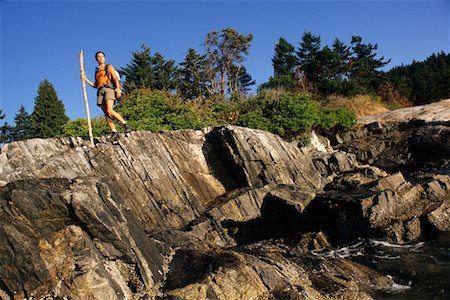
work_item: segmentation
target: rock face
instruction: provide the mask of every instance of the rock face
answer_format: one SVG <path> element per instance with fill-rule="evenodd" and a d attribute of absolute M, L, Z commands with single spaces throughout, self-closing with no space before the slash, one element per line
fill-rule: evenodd
<path fill-rule="evenodd" d="M 381 237 L 397 243 L 409 243 L 426 234 L 423 229 L 448 231 L 450 227 L 450 178 L 447 170 L 450 157 L 450 124 L 414 120 L 407 123 L 372 123 L 350 132 L 342 133 L 325 143 L 313 136 L 313 146 L 300 148 L 266 132 L 233 126 L 160 133 L 137 131 L 113 146 L 100 138 L 93 149 L 82 138 L 36 139 L 4 145 L 0 158 L 0 298 L 43 298 L 50 297 L 79 299 L 371 299 L 374 291 L 388 289 L 393 285 L 392 279 L 348 259 L 317 256 L 314 251 L 349 242 L 359 237 Z M 414 172 L 418 166 L 426 166 L 428 171 Z"/>

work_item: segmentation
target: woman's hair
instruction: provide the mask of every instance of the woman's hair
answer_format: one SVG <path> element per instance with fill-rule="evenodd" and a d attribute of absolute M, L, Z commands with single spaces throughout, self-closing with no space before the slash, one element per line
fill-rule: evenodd
<path fill-rule="evenodd" d="M 101 53 L 102 54 L 105 56 L 106 56 L 104 52 L 100 51 L 99 51 L 95 53 L 95 59 L 97 59 L 97 55 Z"/>

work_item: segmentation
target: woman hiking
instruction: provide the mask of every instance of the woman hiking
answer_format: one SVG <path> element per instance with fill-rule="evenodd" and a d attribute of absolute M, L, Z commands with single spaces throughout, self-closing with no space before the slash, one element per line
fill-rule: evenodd
<path fill-rule="evenodd" d="M 118 140 L 119 135 L 114 124 L 113 118 L 120 122 L 124 128 L 125 133 L 129 133 L 132 129 L 123 117 L 113 109 L 115 100 L 121 98 L 121 91 L 119 79 L 115 74 L 115 70 L 111 64 L 105 64 L 106 59 L 105 55 L 102 51 L 98 51 L 95 55 L 95 58 L 98 64 L 95 71 L 95 84 L 87 78 L 85 73 L 82 74 L 82 79 L 91 86 L 97 89 L 97 105 L 101 108 L 105 115 L 108 124 L 111 130 L 111 135 L 106 139 L 111 142 Z M 115 90 L 113 86 L 117 87 Z"/>

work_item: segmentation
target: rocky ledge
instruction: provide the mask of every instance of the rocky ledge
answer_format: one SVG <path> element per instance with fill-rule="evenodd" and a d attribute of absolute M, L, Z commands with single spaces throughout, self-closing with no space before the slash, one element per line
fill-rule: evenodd
<path fill-rule="evenodd" d="M 139 131 L 121 139 L 117 145 L 106 143 L 104 138 L 97 139 L 94 148 L 83 138 L 33 139 L 4 145 L 0 157 L 0 299 L 22 298 L 118 299 L 371 299 L 377 290 L 390 290 L 395 283 L 388 276 L 348 259 L 324 257 L 315 253 L 365 237 L 375 237 L 399 244 L 417 241 L 431 232 L 450 230 L 450 122 L 436 113 L 431 121 L 413 117 L 402 122 L 384 117 L 328 139 L 312 135 L 312 145 L 303 149 L 266 132 L 233 126 L 224 126 L 195 131 L 190 130 L 158 133 Z"/>

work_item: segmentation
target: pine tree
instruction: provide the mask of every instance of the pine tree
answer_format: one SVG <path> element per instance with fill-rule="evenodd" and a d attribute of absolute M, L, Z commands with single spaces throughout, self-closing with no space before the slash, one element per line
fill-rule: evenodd
<path fill-rule="evenodd" d="M 11 131 L 12 127 L 6 122 L 0 127 L 0 144 L 5 143 L 12 141 L 12 136 Z M 0 109 L 0 120 L 2 120 L 5 118 L 5 114 L 4 114 L 2 109 Z"/>
<path fill-rule="evenodd" d="M 318 60 L 318 54 L 321 49 L 321 40 L 320 36 L 313 35 L 311 32 L 305 32 L 300 43 L 300 46 L 297 52 L 298 57 L 301 70 L 305 73 L 307 80 L 317 86 L 320 70 L 320 66 Z"/>
<path fill-rule="evenodd" d="M 316 62 L 316 79 L 315 84 L 318 92 L 325 95 L 329 94 L 333 94 L 339 90 L 339 83 L 338 79 L 340 74 L 338 74 L 338 63 L 336 60 L 336 54 L 327 45 L 323 49 L 317 52 L 315 60 Z"/>
<path fill-rule="evenodd" d="M 189 48 L 186 56 L 183 62 L 179 63 L 181 67 L 178 73 L 178 80 L 177 89 L 181 96 L 186 99 L 192 99 L 197 98 L 202 96 L 207 97 L 208 96 L 206 82 L 207 82 L 206 69 L 206 55 L 201 55 L 197 53 L 193 48 Z"/>
<path fill-rule="evenodd" d="M 165 60 L 164 56 L 157 52 L 152 56 L 148 47 L 144 45 L 141 46 L 141 51 L 132 52 L 133 57 L 130 63 L 125 68 L 121 68 L 121 72 L 127 77 L 124 83 L 124 88 L 127 92 L 137 89 L 144 89 L 169 90 L 175 87 L 176 72 L 177 72 L 174 60 Z"/>
<path fill-rule="evenodd" d="M 141 46 L 141 51 L 132 52 L 133 57 L 131 61 L 125 68 L 121 68 L 121 72 L 127 77 L 124 83 L 124 90 L 129 91 L 139 88 L 150 88 L 152 85 L 153 79 L 151 55 L 150 54 L 150 48 L 144 45 Z"/>
<path fill-rule="evenodd" d="M 297 81 L 297 74 L 299 70 L 299 61 L 296 55 L 295 51 L 295 47 L 286 40 L 280 37 L 278 42 L 275 46 L 275 53 L 272 59 L 272 63 L 274 71 L 273 76 L 269 77 L 268 82 L 261 84 L 258 88 L 258 90 L 280 88 L 291 90 L 295 89 L 300 85 Z"/>
<path fill-rule="evenodd" d="M 158 90 L 169 90 L 175 88 L 175 80 L 177 71 L 175 65 L 174 67 L 175 61 L 173 60 L 165 60 L 164 56 L 157 52 L 156 51 L 155 55 L 150 58 L 151 66 L 151 70 L 153 74 L 151 83 L 150 88 Z"/>
<path fill-rule="evenodd" d="M 11 126 L 6 122 L 0 127 L 0 143 L 8 143 L 13 141 L 13 137 L 12 132 L 13 127 Z"/>
<path fill-rule="evenodd" d="M 375 50 L 378 50 L 378 45 L 369 43 L 367 44 L 363 43 L 361 36 L 353 36 L 351 43 L 353 55 L 352 58 L 352 67 L 350 71 L 350 79 L 356 87 L 355 92 L 371 92 L 376 90 L 380 82 L 379 78 L 382 73 L 378 70 L 390 62 L 390 60 L 385 61 L 383 56 L 377 60 Z"/>
<path fill-rule="evenodd" d="M 295 67 L 299 64 L 298 60 L 295 54 L 295 50 L 294 46 L 284 39 L 285 38 L 280 37 L 278 42 L 275 47 L 275 53 L 272 59 L 272 63 L 274 70 L 274 77 L 286 75 L 293 75 Z"/>
<path fill-rule="evenodd" d="M 419 105 L 450 98 L 450 54 L 445 55 L 444 51 L 437 54 L 433 54 L 424 61 L 420 62 L 414 61 L 409 65 L 403 65 L 392 69 L 385 74 L 386 80 L 394 84 L 396 90 L 400 92 L 401 95 L 406 97 L 415 105 Z"/>
<path fill-rule="evenodd" d="M 334 55 L 332 64 L 333 64 L 334 73 L 336 78 L 340 81 L 347 79 L 349 75 L 351 50 L 349 46 L 347 46 L 340 40 L 336 38 L 332 46 L 332 50 Z"/>
<path fill-rule="evenodd" d="M 14 140 L 17 141 L 32 138 L 33 136 L 32 126 L 32 122 L 31 117 L 25 109 L 23 105 L 21 105 L 19 111 L 16 115 L 14 119 L 15 123 L 15 125 L 12 129 L 12 135 Z"/>
<path fill-rule="evenodd" d="M 63 133 L 63 126 L 69 119 L 66 115 L 64 105 L 58 97 L 53 85 L 46 79 L 41 82 L 38 88 L 38 94 L 35 99 L 34 108 L 31 118 L 32 122 L 31 126 L 34 137 L 48 138 L 49 137 L 56 137 Z"/>

